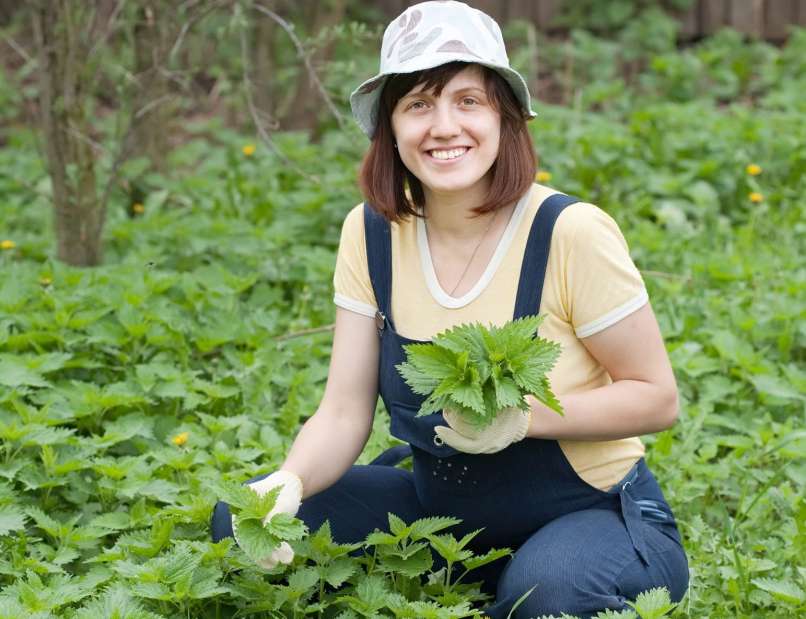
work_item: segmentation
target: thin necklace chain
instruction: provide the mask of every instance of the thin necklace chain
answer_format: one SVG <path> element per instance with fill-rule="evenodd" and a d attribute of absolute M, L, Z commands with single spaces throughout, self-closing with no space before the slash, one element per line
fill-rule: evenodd
<path fill-rule="evenodd" d="M 454 294 L 463 280 L 480 246 L 490 230 L 496 218 L 499 209 L 496 210 L 488 226 L 475 247 L 459 279 L 453 289 L 450 291 L 449 296 L 453 297 Z M 426 225 L 426 234 L 427 232 L 427 223 Z"/>

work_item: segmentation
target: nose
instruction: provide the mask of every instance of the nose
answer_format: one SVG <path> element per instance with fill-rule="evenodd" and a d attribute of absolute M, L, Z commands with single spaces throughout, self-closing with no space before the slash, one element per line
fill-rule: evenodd
<path fill-rule="evenodd" d="M 431 138 L 451 138 L 461 133 L 461 127 L 457 119 L 454 114 L 454 110 L 449 106 L 441 105 L 437 105 L 432 116 L 433 120 L 430 131 Z"/>

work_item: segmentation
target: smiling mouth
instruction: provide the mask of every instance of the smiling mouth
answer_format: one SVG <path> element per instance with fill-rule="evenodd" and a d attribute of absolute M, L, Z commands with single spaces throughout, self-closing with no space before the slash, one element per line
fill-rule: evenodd
<path fill-rule="evenodd" d="M 470 149 L 467 147 L 463 147 L 448 150 L 440 149 L 436 149 L 427 151 L 430 158 L 439 161 L 453 161 L 462 158 Z"/>

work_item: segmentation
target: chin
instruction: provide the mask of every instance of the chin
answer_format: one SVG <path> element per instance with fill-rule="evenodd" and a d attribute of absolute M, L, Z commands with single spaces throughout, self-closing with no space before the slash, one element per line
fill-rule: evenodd
<path fill-rule="evenodd" d="M 482 182 L 484 177 L 481 176 L 477 178 L 467 179 L 457 179 L 453 180 L 445 178 L 432 178 L 427 177 L 420 181 L 432 191 L 437 192 L 444 193 L 448 192 L 452 193 L 473 190 L 478 184 Z"/>

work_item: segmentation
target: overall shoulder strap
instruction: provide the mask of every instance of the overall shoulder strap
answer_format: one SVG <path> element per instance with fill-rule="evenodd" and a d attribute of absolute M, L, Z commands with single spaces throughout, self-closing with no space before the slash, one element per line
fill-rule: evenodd
<path fill-rule="evenodd" d="M 538 209 L 531 227 L 522 263 L 513 319 L 536 314 L 539 310 L 542 294 L 553 229 L 557 218 L 566 206 L 579 201 L 578 198 L 560 193 L 552 195 L 545 199 Z"/>
<path fill-rule="evenodd" d="M 390 307 L 392 276 L 391 259 L 391 231 L 389 222 L 368 204 L 364 202 L 364 221 L 367 256 L 370 279 L 380 311 L 386 316 L 390 317 Z"/>

